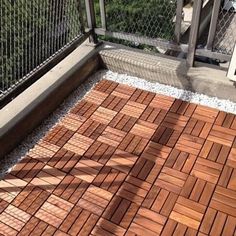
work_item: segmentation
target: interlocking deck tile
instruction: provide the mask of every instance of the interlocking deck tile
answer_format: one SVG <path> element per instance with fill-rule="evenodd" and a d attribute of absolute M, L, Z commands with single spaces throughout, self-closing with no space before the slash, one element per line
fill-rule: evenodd
<path fill-rule="evenodd" d="M 167 127 L 162 126 L 162 123 L 157 129 L 154 134 L 151 140 L 157 143 L 159 143 L 163 145 L 165 145 L 169 147 L 173 148 L 178 140 L 181 134 L 181 132 Z"/>
<path fill-rule="evenodd" d="M 123 84 L 118 84 L 111 94 L 117 97 L 119 97 L 125 99 L 129 99 L 137 89 L 136 89 L 133 87 L 128 86 Z"/>
<path fill-rule="evenodd" d="M 92 119 L 98 122 L 106 125 L 110 123 L 113 118 L 114 118 L 117 113 L 117 112 L 114 111 L 106 108 L 100 107 L 92 114 L 91 119 Z"/>
<path fill-rule="evenodd" d="M 139 207 L 137 204 L 130 201 L 126 199 L 116 195 L 110 202 L 103 214 L 103 218 L 109 220 L 115 224 L 127 229 L 132 221 L 139 208 Z"/>
<path fill-rule="evenodd" d="M 94 140 L 83 135 L 76 133 L 75 133 L 63 147 L 63 148 L 75 153 L 79 155 L 83 155 L 88 149 L 92 144 L 94 141 Z"/>
<path fill-rule="evenodd" d="M 126 134 L 126 132 L 113 128 L 109 126 L 107 126 L 107 127 L 103 132 L 99 138 L 97 140 L 108 145 L 110 145 L 116 148 L 117 148 L 122 141 Z"/>
<path fill-rule="evenodd" d="M 86 236 L 123 235 L 127 236 L 156 235 L 169 236 L 196 235 L 201 236 L 212 235 L 235 236 L 236 220 L 236 119 L 234 115 L 203 106 L 189 103 L 163 95 L 156 94 L 106 80 L 101 80 L 83 100 L 78 102 L 25 156 L 0 182 L 0 235 L 8 236 L 17 235 L 67 236 L 78 235 Z"/>
<path fill-rule="evenodd" d="M 198 230 L 199 227 L 202 219 L 204 215 L 205 209 L 206 208 L 204 205 L 200 204 L 188 199 L 181 197 L 179 197 L 176 202 L 174 207 L 173 210 L 170 215 L 170 219 L 172 219 L 187 226 L 196 230 Z"/>
<path fill-rule="evenodd" d="M 71 111 L 72 114 L 77 114 L 75 115 L 81 116 L 87 118 L 88 118 L 96 111 L 99 106 L 99 105 L 83 100 L 84 101 L 79 102 Z"/>
<path fill-rule="evenodd" d="M 138 135 L 135 135 L 131 133 L 128 133 L 121 142 L 119 146 L 117 147 L 120 149 L 138 156 L 142 153 L 149 141 L 149 140 Z"/>
<path fill-rule="evenodd" d="M 198 105 L 195 110 L 192 116 L 192 117 L 202 121 L 210 123 L 214 123 L 215 120 L 219 112 L 218 110 L 211 108 L 200 105 Z"/>
<path fill-rule="evenodd" d="M 197 156 L 190 154 L 186 152 L 182 152 L 176 149 L 172 149 L 172 150 L 165 163 L 165 166 L 178 170 L 184 173 L 190 174 L 191 171 L 197 158 Z"/>
<path fill-rule="evenodd" d="M 95 140 L 99 137 L 106 127 L 107 126 L 91 119 L 88 119 L 78 130 L 77 132 L 83 135 Z"/>
<path fill-rule="evenodd" d="M 120 112 L 123 114 L 131 116 L 137 118 L 139 118 L 143 112 L 146 108 L 146 105 L 141 104 L 136 102 L 130 101 L 129 100 Z"/>
<path fill-rule="evenodd" d="M 146 147 L 141 156 L 141 158 L 144 158 L 151 161 L 156 163 L 160 165 L 163 165 L 169 154 L 171 150 L 169 147 L 162 145 L 161 144 L 150 141 L 148 145 Z"/>
<path fill-rule="evenodd" d="M 118 149 L 115 152 L 106 164 L 106 165 L 110 167 L 118 170 L 124 173 L 128 174 L 137 160 L 138 158 L 138 156 L 132 154 Z"/>
<path fill-rule="evenodd" d="M 138 120 L 131 130 L 130 133 L 135 134 L 133 135 L 138 135 L 144 138 L 149 139 L 152 137 L 155 132 L 155 131 L 158 126 L 158 125 L 151 123 L 146 121 Z"/>
<path fill-rule="evenodd" d="M 67 116 L 62 119 L 59 123 L 59 125 L 63 126 L 67 129 L 75 132 L 76 131 L 77 131 L 82 124 L 86 121 L 86 118 L 82 116 L 76 115 L 72 113 L 69 113 Z"/>
<path fill-rule="evenodd" d="M 140 208 L 135 217 L 133 221 L 130 226 L 129 231 L 130 231 L 138 235 L 142 235 L 146 234 L 152 236 L 160 234 L 166 221 L 166 217 L 163 216 L 152 211 L 148 209 L 142 208 Z"/>
<path fill-rule="evenodd" d="M 102 189 L 93 185 L 90 185 L 90 186 L 80 199 L 77 204 L 79 206 L 85 210 L 86 210 L 96 215 L 101 216 L 103 212 L 109 203 L 113 195 L 113 194 L 108 191 Z"/>
<path fill-rule="evenodd" d="M 98 174 L 101 169 L 103 165 L 97 162 L 90 159 L 88 159 L 84 157 L 84 158 L 81 159 L 71 171 L 70 174 L 76 177 L 89 183 L 93 182 L 93 181 Z"/>
<path fill-rule="evenodd" d="M 227 160 L 226 164 L 231 167 L 236 168 L 236 148 L 232 148 L 230 153 L 227 159 Z"/>
<path fill-rule="evenodd" d="M 167 167 L 163 167 L 156 181 L 155 180 L 155 185 L 168 191 L 178 194 L 180 194 L 181 191 L 187 179 L 188 175 L 179 171 Z"/>
<path fill-rule="evenodd" d="M 186 134 L 182 134 L 179 138 L 179 139 L 175 147 L 179 150 L 181 151 L 185 151 L 186 152 L 194 155 L 198 155 L 203 145 L 205 140 L 201 138 Z"/>
<path fill-rule="evenodd" d="M 101 105 L 101 107 L 108 108 L 106 109 L 112 110 L 116 112 L 120 112 L 120 111 L 125 105 L 127 101 L 128 100 L 122 97 L 124 96 L 116 96 L 112 94 L 110 95 L 105 99 Z M 116 95 L 118 95 L 117 92 Z"/>
<path fill-rule="evenodd" d="M 163 109 L 165 110 L 169 110 L 173 104 L 175 100 L 174 98 L 170 97 L 164 95 L 156 94 L 154 98 L 150 104 L 149 103 L 150 107 L 151 107 Z"/>
<path fill-rule="evenodd" d="M 107 98 L 108 94 L 106 94 L 106 93 L 95 90 L 92 90 L 90 93 L 85 96 L 85 100 L 91 103 L 98 104 L 96 105 L 101 105 L 106 98 Z"/>
<path fill-rule="evenodd" d="M 232 216 L 236 217 L 236 192 L 230 189 L 222 188 L 224 187 L 217 186 L 215 191 L 213 195 L 209 206 L 219 211 L 221 211 Z"/>
<path fill-rule="evenodd" d="M 207 160 L 203 158 L 198 158 L 191 172 L 191 175 L 202 179 L 212 183 L 215 184 L 216 184 L 221 173 L 222 169 L 222 165 L 218 163 L 212 162 L 214 161 Z"/>
<path fill-rule="evenodd" d="M 199 155 L 200 156 L 204 158 L 208 159 L 221 164 L 225 164 L 226 161 L 230 151 L 230 147 L 217 143 L 215 143 L 211 141 L 207 140 L 203 146 L 203 147 Z"/>
<path fill-rule="evenodd" d="M 167 111 L 160 108 L 156 108 L 148 106 L 142 114 L 140 118 L 140 119 L 148 122 L 153 123 L 157 125 L 160 125 L 163 120 L 165 117 L 167 113 Z"/>

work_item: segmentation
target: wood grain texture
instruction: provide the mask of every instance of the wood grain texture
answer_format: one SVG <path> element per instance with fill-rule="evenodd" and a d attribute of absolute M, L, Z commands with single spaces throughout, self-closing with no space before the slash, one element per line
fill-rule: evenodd
<path fill-rule="evenodd" d="M 124 235 L 128 236 L 143 235 L 181 236 L 186 235 L 217 235 L 230 236 L 236 233 L 236 120 L 234 115 L 183 101 L 162 95 L 156 94 L 106 80 L 102 80 L 52 128 L 46 134 L 0 182 L 0 235 L 102 235 Z"/>

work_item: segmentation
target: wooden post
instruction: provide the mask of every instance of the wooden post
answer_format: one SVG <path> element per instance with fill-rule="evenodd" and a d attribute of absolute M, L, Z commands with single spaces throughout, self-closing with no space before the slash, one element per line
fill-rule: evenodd
<path fill-rule="evenodd" d="M 207 44 L 207 48 L 208 50 L 212 50 L 215 36 L 217 27 L 218 18 L 221 4 L 221 0 L 214 0 L 214 4 L 213 7 L 211 20 L 209 32 Z"/>
<path fill-rule="evenodd" d="M 179 44 L 180 43 L 181 31 L 182 18 L 182 14 L 184 2 L 184 0 L 177 0 L 176 16 L 175 29 L 175 42 Z"/>
<path fill-rule="evenodd" d="M 198 37 L 199 28 L 201 15 L 202 10 L 203 0 L 194 0 L 193 11 L 192 19 L 191 24 L 190 34 L 189 39 L 189 43 L 187 59 L 187 66 L 189 67 L 193 67 L 194 63 L 194 60 L 197 43 Z"/>
<path fill-rule="evenodd" d="M 97 44 L 98 40 L 97 42 L 97 35 L 95 33 L 96 24 L 96 20 L 94 6 L 94 1 L 92 0 L 85 0 L 86 9 L 86 13 L 87 17 L 88 28 L 92 30 L 92 35 L 90 37 L 90 41 L 93 43 Z"/>

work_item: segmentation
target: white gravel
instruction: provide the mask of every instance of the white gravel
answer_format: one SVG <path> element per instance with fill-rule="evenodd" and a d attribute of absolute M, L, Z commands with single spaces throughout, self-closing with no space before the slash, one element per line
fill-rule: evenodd
<path fill-rule="evenodd" d="M 56 111 L 51 114 L 48 118 L 44 120 L 42 124 L 23 140 L 21 144 L 16 148 L 8 155 L 1 160 L 0 161 L 0 179 L 7 173 L 11 170 L 13 166 L 23 158 L 29 150 L 33 148 L 36 143 L 45 135 L 47 131 L 57 124 L 59 120 L 63 118 L 73 106 L 81 100 L 91 89 L 97 82 L 104 78 L 120 83 L 125 84 L 156 93 L 166 95 L 186 101 L 198 104 L 205 105 L 209 107 L 216 108 L 220 110 L 236 114 L 236 103 L 226 100 L 221 100 L 217 98 L 191 92 L 160 84 L 156 82 L 150 82 L 143 79 L 122 74 L 115 73 L 111 71 L 104 71 L 104 70 L 96 73 L 92 76 L 84 83 L 80 86 L 64 101 Z"/>
<path fill-rule="evenodd" d="M 106 74 L 109 79 L 113 81 L 115 81 L 119 83 L 125 84 L 156 93 L 169 96 L 176 98 L 181 99 L 185 101 L 197 104 L 199 104 L 218 109 L 222 111 L 228 112 L 231 113 L 236 114 L 236 103 L 232 102 L 228 100 L 219 99 L 215 97 L 210 97 L 205 95 L 192 92 L 172 87 L 172 86 L 165 85 L 155 82 L 151 82 L 135 77 L 122 74 L 115 73 L 109 70 Z"/>

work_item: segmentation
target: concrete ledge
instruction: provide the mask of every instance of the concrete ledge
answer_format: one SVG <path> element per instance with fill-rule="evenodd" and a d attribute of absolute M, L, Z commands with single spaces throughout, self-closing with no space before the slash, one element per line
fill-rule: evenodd
<path fill-rule="evenodd" d="M 151 81 L 158 82 L 162 84 L 169 85 L 179 88 L 222 99 L 227 99 L 236 102 L 236 89 L 234 83 L 226 77 L 226 71 L 217 66 L 201 63 L 196 63 L 196 67 L 188 69 L 185 60 L 159 54 L 146 53 L 141 50 L 134 49 L 116 44 L 106 43 L 101 49 L 99 53 L 104 66 L 105 67 L 115 72 L 136 76 Z"/>
<path fill-rule="evenodd" d="M 146 53 L 140 50 L 130 48 L 114 44 L 105 44 L 99 53 L 105 68 L 120 73 L 135 76 L 146 79 L 150 81 L 156 81 L 168 85 L 172 85 L 178 88 L 188 88 L 187 70 L 185 60 L 173 58 L 168 56 L 154 54 L 152 53 Z"/>
<path fill-rule="evenodd" d="M 94 50 L 94 47 L 83 44 L 75 50 L 56 66 L 36 82 L 7 105 L 0 111 L 0 157 L 2 157 L 17 145 L 23 138 L 46 118 L 70 93 L 90 75 L 96 71 L 99 67 L 99 60 L 97 54 L 97 50 Z"/>

